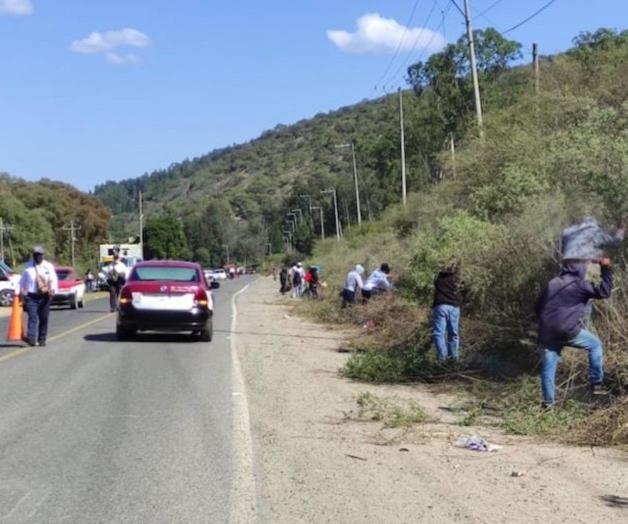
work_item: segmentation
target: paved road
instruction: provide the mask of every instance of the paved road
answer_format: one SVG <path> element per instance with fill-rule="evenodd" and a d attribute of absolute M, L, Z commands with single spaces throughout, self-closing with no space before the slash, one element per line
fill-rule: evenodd
<path fill-rule="evenodd" d="M 0 523 L 55 522 L 81 523 L 110 522 L 225 522 L 235 514 L 234 479 L 247 474 L 240 465 L 243 438 L 232 438 L 238 427 L 248 431 L 247 421 L 236 421 L 238 382 L 232 378 L 234 370 L 229 338 L 232 296 L 247 283 L 247 279 L 227 283 L 215 293 L 214 341 L 210 344 L 193 342 L 183 335 L 142 335 L 136 340 L 119 344 L 113 335 L 115 318 L 109 314 L 106 300 L 92 301 L 84 311 L 59 310 L 52 313 L 49 346 L 25 350 L 0 345 Z M 6 334 L 6 318 L 0 321 L 0 336 Z"/>

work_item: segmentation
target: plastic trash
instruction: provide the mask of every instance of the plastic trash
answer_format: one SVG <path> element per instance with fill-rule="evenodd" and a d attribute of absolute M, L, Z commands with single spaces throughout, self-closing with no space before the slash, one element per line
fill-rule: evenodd
<path fill-rule="evenodd" d="M 624 238 L 624 233 L 623 229 L 618 229 L 614 235 L 603 230 L 594 217 L 587 217 L 579 224 L 571 226 L 562 231 L 560 251 L 563 259 L 578 259 L 593 260 L 601 258 L 604 254 L 604 250 L 610 248 L 618 247 L 621 242 Z"/>
<path fill-rule="evenodd" d="M 460 437 L 454 442 L 454 446 L 471 450 L 475 451 L 488 452 L 492 452 L 501 449 L 501 446 L 490 443 L 484 439 L 480 437 L 474 436 L 469 437 Z"/>

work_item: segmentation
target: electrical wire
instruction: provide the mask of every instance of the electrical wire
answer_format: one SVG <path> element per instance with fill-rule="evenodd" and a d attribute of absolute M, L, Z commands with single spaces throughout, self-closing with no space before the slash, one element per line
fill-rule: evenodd
<path fill-rule="evenodd" d="M 409 57 L 396 69 L 391 78 L 397 78 L 402 69 L 407 66 L 407 65 L 412 58 L 412 54 L 418 45 L 422 35 L 420 32 L 408 54 Z M 445 12 L 449 12 L 451 5 L 447 6 L 446 11 L 442 13 L 442 17 L 441 22 L 438 27 L 433 30 L 430 38 L 423 50 L 420 56 L 422 58 L 431 45 L 438 32 L 444 23 Z M 421 27 L 423 28 L 427 28 L 437 6 L 437 1 L 434 0 L 431 8 L 424 22 Z"/>
<path fill-rule="evenodd" d="M 485 9 L 475 16 L 480 17 L 482 17 L 483 16 L 494 8 L 498 5 L 504 1 L 502 0 L 497 0 L 494 2 Z"/>
<path fill-rule="evenodd" d="M 403 34 L 392 57 L 387 66 L 384 72 L 379 79 L 375 85 L 374 90 L 375 92 L 378 86 L 386 76 L 390 70 L 400 51 L 411 24 L 414 18 L 416 11 L 421 0 L 415 0 L 414 4 L 407 22 L 404 28 Z"/>
<path fill-rule="evenodd" d="M 509 28 L 502 32 L 502 35 L 510 32 L 520 27 L 537 16 L 544 11 L 554 3 L 558 0 L 551 0 L 548 2 L 535 12 L 517 24 Z"/>

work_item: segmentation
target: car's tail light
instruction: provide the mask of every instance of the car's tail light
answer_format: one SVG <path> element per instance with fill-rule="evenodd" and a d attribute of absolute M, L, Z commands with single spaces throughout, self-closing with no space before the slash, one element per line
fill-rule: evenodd
<path fill-rule="evenodd" d="M 194 304 L 195 306 L 206 307 L 208 306 L 208 298 L 206 293 L 204 289 L 200 288 L 196 291 L 196 293 L 194 299 Z"/>
<path fill-rule="evenodd" d="M 121 291 L 119 299 L 119 304 L 122 305 L 128 304 L 132 302 L 132 295 L 131 291 L 129 287 L 124 287 Z"/>

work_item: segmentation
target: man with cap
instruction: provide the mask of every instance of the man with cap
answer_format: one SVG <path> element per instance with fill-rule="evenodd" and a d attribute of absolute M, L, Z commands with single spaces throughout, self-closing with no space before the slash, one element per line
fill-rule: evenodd
<path fill-rule="evenodd" d="M 25 342 L 32 346 L 46 346 L 49 312 L 52 298 L 58 289 L 58 278 L 54 266 L 44 259 L 45 251 L 43 247 L 37 245 L 32 251 L 32 260 L 27 264 L 20 281 L 20 290 L 28 317 L 27 334 Z"/>
<path fill-rule="evenodd" d="M 113 247 L 113 260 L 103 269 L 106 275 L 109 288 L 110 304 L 110 311 L 112 312 L 116 311 L 117 307 L 118 299 L 120 292 L 126 281 L 127 266 L 120 260 L 120 251 L 118 247 Z"/>
<path fill-rule="evenodd" d="M 362 276 L 365 271 L 363 265 L 357 264 L 353 270 L 348 273 L 341 293 L 343 300 L 343 308 L 355 303 L 356 293 L 363 288 L 363 281 Z"/>

